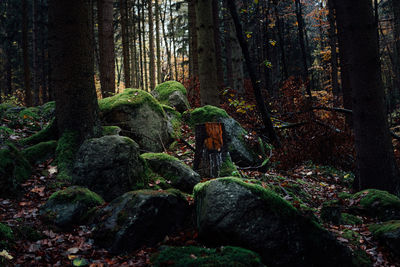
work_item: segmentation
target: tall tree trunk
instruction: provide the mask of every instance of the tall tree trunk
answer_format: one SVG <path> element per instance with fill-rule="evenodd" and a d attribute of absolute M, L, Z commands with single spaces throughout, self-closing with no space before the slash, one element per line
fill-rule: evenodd
<path fill-rule="evenodd" d="M 141 28 L 142 23 L 141 8 L 141 4 L 139 0 L 137 3 L 138 27 L 139 47 L 139 53 L 140 73 L 140 85 L 141 89 L 145 90 L 144 79 L 144 74 L 143 59 L 144 51 L 143 53 L 144 47 L 142 37 L 142 26 Z"/>
<path fill-rule="evenodd" d="M 150 91 L 152 91 L 155 87 L 156 83 L 155 68 L 156 70 L 155 59 L 154 34 L 153 15 L 153 13 L 152 0 L 148 0 L 147 3 L 148 11 L 148 15 L 149 35 L 149 61 L 150 59 L 149 66 L 150 86 Z"/>
<path fill-rule="evenodd" d="M 213 21 L 214 31 L 215 53 L 216 61 L 217 75 L 218 89 L 222 89 L 224 81 L 223 77 L 222 60 L 221 44 L 220 29 L 219 31 L 220 26 L 219 11 L 220 9 L 219 4 L 219 0 L 212 0 L 213 10 Z"/>
<path fill-rule="evenodd" d="M 225 0 L 223 1 L 224 5 L 224 41 L 225 52 L 226 64 L 225 62 L 226 70 L 226 76 L 227 86 L 231 88 L 235 88 L 233 84 L 233 75 L 232 54 L 232 50 L 231 35 L 234 27 L 232 19 L 228 9 L 229 11 L 227 2 L 230 0 Z"/>
<path fill-rule="evenodd" d="M 134 12 L 135 6 L 135 0 L 129 2 L 129 11 L 128 15 L 130 24 L 129 29 L 130 35 L 129 33 L 130 41 L 130 49 L 131 55 L 130 53 L 131 61 L 131 79 L 132 87 L 137 88 L 138 88 L 137 72 L 138 74 L 137 68 L 138 64 L 137 63 L 136 39 L 136 31 L 135 10 Z"/>
<path fill-rule="evenodd" d="M 113 12 L 113 0 L 97 0 L 98 21 L 99 41 L 99 45 L 100 65 L 99 63 L 101 91 L 103 98 L 111 96 L 115 93 L 115 62 L 114 39 Z"/>
<path fill-rule="evenodd" d="M 94 135 L 97 122 L 98 107 L 96 93 L 94 83 L 94 60 L 91 15 L 90 0 L 49 0 L 49 32 L 51 45 L 50 50 L 52 73 L 52 80 L 55 89 L 56 111 L 56 117 L 59 133 L 73 132 L 77 134 L 77 142 L 83 142 L 83 140 Z"/>
<path fill-rule="evenodd" d="M 282 20 L 279 14 L 278 9 L 278 2 L 277 0 L 273 0 L 274 2 L 274 11 L 276 22 L 277 29 L 277 33 L 279 38 L 279 45 L 281 57 L 282 67 L 282 72 L 284 80 L 288 79 L 289 75 L 288 76 L 288 71 L 286 57 L 285 45 L 284 38 Z"/>
<path fill-rule="evenodd" d="M 38 81 L 39 81 L 40 74 L 38 66 L 38 54 L 39 56 L 38 47 L 38 0 L 33 0 L 32 3 L 32 71 L 33 69 L 32 76 L 32 90 L 34 94 L 34 99 L 33 104 L 36 106 L 40 104 L 40 89 Z"/>
<path fill-rule="evenodd" d="M 175 80 L 178 80 L 178 76 L 177 57 L 176 48 L 177 44 L 176 43 L 175 28 L 173 15 L 172 6 L 172 0 L 169 0 L 169 7 L 170 25 L 171 41 L 172 43 L 170 47 L 171 47 L 173 53 L 174 59 L 174 72 Z"/>
<path fill-rule="evenodd" d="M 171 56 L 170 47 L 167 39 L 166 26 L 165 19 L 166 21 L 166 8 L 164 8 L 164 11 L 161 17 L 163 36 L 164 41 L 166 49 L 167 57 L 167 71 L 168 79 L 172 79 L 172 67 Z"/>
<path fill-rule="evenodd" d="M 189 16 L 188 21 L 189 19 L 189 24 L 190 44 L 189 42 L 190 56 L 189 58 L 190 62 L 190 77 L 198 77 L 198 61 L 197 44 L 197 40 L 196 19 L 196 0 L 189 0 L 188 14 Z"/>
<path fill-rule="evenodd" d="M 340 27 L 348 38 L 344 44 L 349 50 L 350 79 L 353 92 L 353 111 L 356 157 L 356 182 L 353 187 L 360 190 L 371 188 L 386 190 L 392 193 L 400 194 L 400 180 L 399 171 L 396 164 L 391 141 L 385 109 L 385 97 L 381 75 L 380 61 L 378 47 L 378 42 L 376 32 L 376 26 L 373 19 L 373 15 L 372 2 L 363 0 L 336 0 L 337 6 L 337 22 Z"/>
<path fill-rule="evenodd" d="M 244 55 L 247 69 L 248 69 L 254 92 L 257 104 L 265 128 L 264 130 L 267 137 L 279 147 L 280 143 L 279 139 L 275 131 L 266 105 L 264 101 L 264 97 L 262 96 L 261 89 L 259 85 L 257 76 L 251 61 L 250 55 L 249 55 L 247 43 L 243 35 L 243 31 L 240 22 L 239 15 L 238 15 L 234 1 L 228 1 L 228 6 L 234 22 L 237 35 L 238 39 Z"/>
<path fill-rule="evenodd" d="M 210 105 L 219 106 L 219 100 L 217 71 L 216 66 L 214 34 L 212 6 L 212 0 L 197 0 L 196 4 L 197 24 L 198 48 L 199 70 L 200 94 L 202 105 Z"/>
<path fill-rule="evenodd" d="M 22 45 L 23 55 L 24 75 L 24 79 L 25 105 L 28 106 L 32 106 L 33 102 L 32 99 L 31 82 L 31 78 L 29 62 L 28 41 L 28 17 L 27 4 L 27 0 L 22 0 L 22 15 L 23 19 L 22 24 Z"/>
<path fill-rule="evenodd" d="M 395 89 L 396 87 L 395 95 L 398 96 L 400 95 L 400 1 L 396 0 L 391 0 L 392 9 L 393 13 L 394 34 L 395 50 L 395 58 L 394 62 L 395 64 L 394 68 L 395 74 Z"/>
<path fill-rule="evenodd" d="M 311 99 L 312 95 L 311 94 L 311 90 L 309 80 L 309 74 L 307 60 L 307 52 L 305 42 L 305 31 L 301 5 L 300 0 L 295 0 L 295 10 L 297 19 L 298 29 L 298 34 L 299 42 L 302 54 L 303 72 L 303 78 L 304 82 L 308 82 L 307 85 L 307 93 Z"/>
<path fill-rule="evenodd" d="M 328 10 L 329 32 L 329 39 L 331 51 L 331 73 L 332 87 L 333 95 L 334 95 L 336 99 L 339 95 L 339 93 L 340 89 L 338 79 L 338 67 L 337 42 L 336 30 L 335 17 L 335 13 L 333 2 L 333 0 L 328 0 L 328 6 L 329 12 Z"/>
<path fill-rule="evenodd" d="M 129 42 L 128 32 L 127 19 L 127 0 L 119 0 L 121 19 L 121 34 L 122 38 L 123 60 L 123 66 L 125 83 L 125 87 L 127 88 L 131 87 L 130 76 L 130 63 Z"/>
<path fill-rule="evenodd" d="M 161 48 L 160 29 L 160 13 L 159 0 L 155 0 L 155 10 L 156 30 L 156 45 L 157 69 L 157 80 L 158 84 L 162 83 L 162 75 L 161 66 L 162 62 L 161 55 Z"/>
<path fill-rule="evenodd" d="M 148 91 L 148 79 L 147 64 L 146 37 L 145 17 L 145 7 L 146 1 L 144 0 L 142 2 L 141 8 L 142 20 L 142 31 L 143 49 L 143 62 L 144 80 L 144 90 L 147 91 Z"/>

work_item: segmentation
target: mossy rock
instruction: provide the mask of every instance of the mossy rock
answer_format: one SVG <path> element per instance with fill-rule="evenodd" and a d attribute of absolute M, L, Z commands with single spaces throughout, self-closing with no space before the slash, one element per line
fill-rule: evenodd
<path fill-rule="evenodd" d="M 20 184 L 29 178 L 31 173 L 31 167 L 29 163 L 13 144 L 8 142 L 4 144 L 0 144 L 0 196 L 4 198 L 5 197 L 14 197 L 20 195 Z"/>
<path fill-rule="evenodd" d="M 177 190 L 158 191 L 152 190 L 140 190 L 126 193 L 112 201 L 109 205 L 104 208 L 100 214 L 99 222 L 94 233 L 95 244 L 107 248 L 113 253 L 127 252 L 131 252 L 143 246 L 152 246 L 161 241 L 168 235 L 181 228 L 189 213 L 189 207 L 187 202 L 183 195 Z"/>
<path fill-rule="evenodd" d="M 248 133 L 241 126 L 241 125 L 227 114 L 225 110 L 214 106 L 207 105 L 196 109 L 192 111 L 183 113 L 183 117 L 190 127 L 194 127 L 198 124 L 202 124 L 208 122 L 219 122 L 224 124 L 226 139 L 228 150 L 232 159 L 238 166 L 242 166 L 246 167 L 250 166 L 259 165 L 258 158 L 253 151 L 245 141 L 244 137 Z"/>
<path fill-rule="evenodd" d="M 161 251 L 152 256 L 151 262 L 154 267 L 168 266 L 181 267 L 211 267 L 209 266 L 218 267 L 233 266 L 240 267 L 250 266 L 259 267 L 264 266 L 258 254 L 249 250 L 237 247 L 233 247 L 229 246 L 216 248 L 206 248 L 191 246 L 186 247 L 163 247 Z"/>
<path fill-rule="evenodd" d="M 50 119 L 54 117 L 55 117 L 55 113 L 56 103 L 55 101 L 51 101 L 44 104 L 40 107 L 41 109 L 41 116 L 46 119 Z"/>
<path fill-rule="evenodd" d="M 88 220 L 91 212 L 90 211 L 97 206 L 101 205 L 105 202 L 99 195 L 86 188 L 77 186 L 74 186 L 58 191 L 51 195 L 47 202 L 41 209 L 41 214 L 45 220 L 64 228 L 69 228 L 73 225 L 78 225 Z"/>
<path fill-rule="evenodd" d="M 167 105 L 174 108 L 180 112 L 184 112 L 190 108 L 189 103 L 187 97 L 187 92 L 185 87 L 180 83 L 176 81 L 167 81 L 156 86 L 156 88 L 152 91 L 152 95 L 157 99 L 163 104 Z"/>
<path fill-rule="evenodd" d="M 5 115 L 6 111 L 10 109 L 11 108 L 18 107 L 14 104 L 9 102 L 4 102 L 6 103 L 1 103 L 0 106 L 0 116 L 3 117 Z"/>
<path fill-rule="evenodd" d="M 355 210 L 362 213 L 372 217 L 376 217 L 383 221 L 395 219 L 400 219 L 400 198 L 385 191 L 374 189 L 368 189 L 354 194 L 352 198 L 357 201 L 359 200 L 359 207 L 355 207 Z"/>
<path fill-rule="evenodd" d="M 33 165 L 33 164 L 42 162 L 54 156 L 57 146 L 57 141 L 53 140 L 52 141 L 42 142 L 22 150 L 22 153 L 29 162 Z"/>
<path fill-rule="evenodd" d="M 14 241 L 14 234 L 12 230 L 8 225 L 1 223 L 0 224 L 0 249 L 4 249 L 8 248 L 10 244 Z M 1 264 L 1 260 L 0 262 Z"/>
<path fill-rule="evenodd" d="M 376 224 L 369 226 L 369 229 L 375 237 L 391 249 L 392 252 L 397 255 L 400 256 L 400 220 L 393 220 L 385 222 Z"/>
<path fill-rule="evenodd" d="M 25 109 L 20 112 L 19 113 L 19 117 L 23 119 L 29 118 L 30 119 L 35 120 L 39 120 L 40 118 L 40 109 L 36 107 L 30 107 Z"/>
<path fill-rule="evenodd" d="M 172 107 L 163 104 L 161 105 L 167 117 L 167 124 L 168 130 L 171 136 L 175 139 L 179 139 L 181 135 L 182 119 L 182 115 Z"/>
<path fill-rule="evenodd" d="M 237 168 L 230 157 L 228 155 L 222 163 L 219 173 L 219 177 L 227 177 L 229 176 L 234 177 L 238 177 L 240 178 L 241 176 Z"/>
<path fill-rule="evenodd" d="M 188 166 L 176 158 L 165 153 L 146 153 L 141 155 L 147 162 L 152 170 L 170 182 L 173 187 L 183 191 L 187 193 L 191 193 L 195 185 L 201 181 L 200 176 Z"/>
<path fill-rule="evenodd" d="M 359 225 L 363 223 L 362 219 L 361 219 L 357 216 L 347 213 L 342 213 L 341 216 L 341 224 L 346 225 Z"/>
<path fill-rule="evenodd" d="M 31 136 L 23 139 L 21 139 L 19 143 L 22 145 L 33 145 L 37 144 L 41 142 L 47 142 L 45 141 L 55 140 L 59 138 L 57 125 L 54 118 L 44 128 Z"/>
<path fill-rule="evenodd" d="M 122 135 L 130 137 L 138 143 L 141 149 L 148 152 L 160 152 L 164 150 L 164 146 L 166 146 L 173 141 L 171 134 L 168 130 L 167 123 L 167 118 L 165 113 L 159 102 L 151 95 L 143 90 L 133 89 L 125 89 L 123 92 L 114 96 L 99 100 L 99 105 L 103 122 L 107 125 L 117 125 L 122 129 L 121 134 Z"/>
<path fill-rule="evenodd" d="M 119 135 L 120 131 L 121 133 L 121 128 L 117 126 L 103 126 L 102 129 L 102 136 L 113 135 Z"/>
<path fill-rule="evenodd" d="M 194 186 L 194 198 L 196 210 L 196 222 L 199 232 L 199 238 L 208 245 L 229 245 L 247 248 L 259 253 L 267 266 L 352 266 L 353 256 L 350 250 L 337 242 L 336 238 L 313 220 L 303 215 L 288 202 L 272 191 L 238 178 L 228 177 L 208 181 Z"/>

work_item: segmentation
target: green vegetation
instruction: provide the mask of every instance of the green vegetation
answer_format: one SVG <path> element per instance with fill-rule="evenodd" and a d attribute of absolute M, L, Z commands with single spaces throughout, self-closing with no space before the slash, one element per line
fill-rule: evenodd
<path fill-rule="evenodd" d="M 166 153 L 145 153 L 140 156 L 146 160 L 150 160 L 152 159 L 164 161 L 179 161 L 178 159 Z"/>
<path fill-rule="evenodd" d="M 41 106 L 41 113 L 44 118 L 48 118 L 49 119 L 54 112 L 56 107 L 56 105 L 55 101 L 50 101 Z"/>
<path fill-rule="evenodd" d="M 161 115 L 163 117 L 165 117 L 165 114 L 159 102 L 150 94 L 142 90 L 136 89 L 125 89 L 123 92 L 114 96 L 106 98 L 99 100 L 99 106 L 100 110 L 104 113 L 110 112 L 111 110 L 125 106 L 133 106 L 135 107 L 140 106 L 146 103 L 151 106 L 151 108 Z"/>
<path fill-rule="evenodd" d="M 342 213 L 341 216 L 341 223 L 345 225 L 359 225 L 363 223 L 363 221 L 358 217 L 354 215 L 346 213 Z"/>
<path fill-rule="evenodd" d="M 117 126 L 103 126 L 102 129 L 102 136 L 113 135 L 117 135 L 121 132 L 121 128 Z"/>
<path fill-rule="evenodd" d="M 392 220 L 382 223 L 374 224 L 369 226 L 369 230 L 373 233 L 374 236 L 380 237 L 384 234 L 397 231 L 400 231 L 400 220 Z"/>
<path fill-rule="evenodd" d="M 220 167 L 219 176 L 222 177 L 227 177 L 229 176 L 234 177 L 238 177 L 240 178 L 241 176 L 237 168 L 233 162 L 232 161 L 230 157 L 227 157 Z"/>
<path fill-rule="evenodd" d="M 260 256 L 256 253 L 246 249 L 228 246 L 215 249 L 216 248 L 206 248 L 190 246 L 188 247 L 167 247 L 163 249 L 158 253 L 154 254 L 151 260 L 154 267 L 164 266 L 187 267 L 191 266 L 196 267 L 206 267 L 215 266 L 213 267 L 236 266 L 236 267 L 243 266 L 264 266 L 261 261 Z"/>
<path fill-rule="evenodd" d="M 352 197 L 356 199 L 361 198 L 360 203 L 360 205 L 367 209 L 373 207 L 371 206 L 376 206 L 376 202 L 377 204 L 378 202 L 380 207 L 395 207 L 400 209 L 400 199 L 396 196 L 391 194 L 386 191 L 379 190 L 375 189 L 368 189 L 357 193 Z"/>
<path fill-rule="evenodd" d="M 21 140 L 19 144 L 26 145 L 33 145 L 41 142 L 45 142 L 50 140 L 54 140 L 58 139 L 58 132 L 57 125 L 55 121 L 55 119 L 52 119 L 48 125 L 40 131 L 29 137 Z"/>
<path fill-rule="evenodd" d="M 209 105 L 208 105 L 201 107 L 194 110 L 189 113 L 185 113 L 189 115 L 189 117 L 187 123 L 192 127 L 196 125 L 197 124 L 201 124 L 207 122 L 214 122 L 219 118 L 228 118 L 229 116 L 224 109 L 221 109 L 217 107 Z"/>
<path fill-rule="evenodd" d="M 76 154 L 79 148 L 77 133 L 67 131 L 63 135 L 59 140 L 57 145 L 56 152 L 56 160 L 58 168 L 58 174 L 57 178 L 61 180 L 67 180 L 67 181 L 71 180 L 71 172 L 74 162 Z"/>
<path fill-rule="evenodd" d="M 57 141 L 53 140 L 52 141 L 44 142 L 37 144 L 23 150 L 22 153 L 27 160 L 32 164 L 48 159 L 50 157 L 55 154 L 55 152 L 57 145 Z"/>
<path fill-rule="evenodd" d="M 14 241 L 14 235 L 12 230 L 9 226 L 2 223 L 0 223 L 0 249 L 3 249 L 8 247 L 10 243 Z"/>
<path fill-rule="evenodd" d="M 166 101 L 168 101 L 168 98 L 171 94 L 172 93 L 176 91 L 180 91 L 185 97 L 187 95 L 187 91 L 185 87 L 180 82 L 174 81 L 167 81 L 156 86 L 154 90 L 158 94 L 158 98 L 159 98 L 161 103 L 165 104 Z"/>
<path fill-rule="evenodd" d="M 104 199 L 103 201 L 102 197 L 86 188 L 77 186 L 72 186 L 60 191 L 58 191 L 54 193 L 50 196 L 49 201 L 53 201 L 56 205 L 58 203 L 62 204 L 69 203 L 74 203 L 79 202 L 88 206 L 92 206 L 104 204 Z"/>

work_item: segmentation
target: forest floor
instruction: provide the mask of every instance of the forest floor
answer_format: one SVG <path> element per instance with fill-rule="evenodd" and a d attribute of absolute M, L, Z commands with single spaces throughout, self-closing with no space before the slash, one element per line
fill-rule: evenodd
<path fill-rule="evenodd" d="M 52 158 L 36 166 L 30 179 L 22 185 L 24 194 L 19 200 L 0 199 L 0 221 L 9 225 L 18 232 L 18 239 L 13 246 L 6 252 L 13 257 L 7 264 L 14 266 L 141 266 L 147 266 L 151 264 L 151 255 L 156 252 L 161 245 L 202 245 L 197 239 L 196 230 L 192 228 L 167 237 L 154 247 L 144 247 L 132 253 L 118 256 L 110 254 L 105 250 L 95 246 L 91 237 L 91 228 L 87 226 L 79 226 L 66 231 L 60 231 L 54 226 L 50 226 L 42 222 L 39 213 L 40 206 L 44 204 L 52 193 L 60 189 L 60 182 L 56 179 L 57 169 Z M 315 216 L 319 217 L 322 204 L 327 201 L 338 199 L 339 193 L 350 192 L 347 184 L 342 181 L 352 174 L 329 167 L 315 165 L 310 162 L 306 162 L 293 169 L 282 171 L 271 169 L 266 172 L 252 171 L 241 171 L 242 177 L 253 178 L 263 181 L 264 187 L 276 186 L 281 188 L 283 197 L 299 208 L 299 200 L 291 196 L 285 188 L 295 187 L 306 193 L 310 197 L 302 199 L 302 203 L 309 207 Z M 348 246 L 353 250 L 364 250 L 375 266 L 400 266 L 400 259 L 393 258 L 387 250 L 373 239 L 367 225 L 375 221 L 367 217 L 362 217 L 363 223 L 359 225 L 344 225 L 322 224 L 325 228 L 333 233 L 339 241 Z M 168 153 L 179 158 L 190 166 L 193 158 L 193 152 L 183 145 L 177 145 L 175 150 Z M 183 127 L 184 139 L 193 144 L 194 136 L 188 127 Z M 10 137 L 16 141 L 27 134 L 23 129 Z M 341 203 L 348 206 L 355 204 L 348 201 Z M 355 231 L 349 236 L 349 230 Z M 63 183 L 62 187 L 68 186 Z"/>

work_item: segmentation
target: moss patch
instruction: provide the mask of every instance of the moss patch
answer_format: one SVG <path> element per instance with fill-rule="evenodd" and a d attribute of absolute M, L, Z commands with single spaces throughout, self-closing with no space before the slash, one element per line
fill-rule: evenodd
<path fill-rule="evenodd" d="M 41 113 L 43 117 L 48 118 L 53 115 L 55 111 L 56 105 L 55 101 L 50 101 L 41 106 Z"/>
<path fill-rule="evenodd" d="M 215 249 L 216 248 L 206 248 L 190 246 L 191 247 L 168 247 L 153 256 L 152 259 L 153 266 L 194 266 L 221 266 L 264 266 L 262 263 L 258 254 L 249 250 L 237 247 L 228 246 Z"/>
<path fill-rule="evenodd" d="M 57 178 L 61 180 L 71 180 L 71 173 L 72 169 L 75 159 L 76 154 L 79 148 L 78 141 L 78 137 L 77 133 L 71 132 L 65 132 L 58 142 L 56 150 L 56 160 L 58 168 L 58 174 Z"/>
<path fill-rule="evenodd" d="M 247 180 L 243 180 L 235 177 L 224 177 L 226 178 L 221 178 L 197 184 L 194 188 L 193 192 L 195 200 L 201 192 L 206 187 L 212 182 L 219 181 L 223 183 L 235 183 L 244 187 L 250 190 L 254 194 L 264 200 L 269 206 L 271 211 L 278 215 L 283 215 L 287 217 L 296 218 L 298 215 L 298 211 L 287 201 L 282 198 L 277 194 L 270 189 L 266 189 L 261 186 L 247 182 Z"/>
<path fill-rule="evenodd" d="M 375 236 L 380 237 L 384 234 L 391 232 L 399 231 L 400 229 L 400 220 L 392 220 L 382 223 L 374 224 L 370 226 L 369 225 L 369 229 L 373 234 Z"/>
<path fill-rule="evenodd" d="M 163 117 L 165 117 L 165 113 L 157 100 L 150 94 L 142 90 L 136 89 L 125 89 L 123 92 L 114 96 L 106 98 L 99 100 L 99 107 L 102 112 L 105 113 L 109 112 L 114 109 L 123 106 L 132 106 L 137 107 L 142 105 L 145 103 L 149 104 L 153 110 L 154 110 L 158 113 Z"/>
<path fill-rule="evenodd" d="M 196 125 L 197 124 L 201 124 L 207 122 L 214 122 L 219 118 L 228 118 L 229 116 L 224 109 L 221 109 L 217 107 L 209 105 L 207 105 L 196 109 L 191 112 L 190 113 L 187 123 L 192 127 Z"/>
<path fill-rule="evenodd" d="M 57 145 L 57 141 L 51 140 L 53 141 L 43 142 L 30 147 L 23 150 L 22 153 L 28 161 L 32 164 L 36 163 L 37 162 L 43 161 L 55 154 L 55 152 Z"/>
<path fill-rule="evenodd" d="M 145 154 L 141 154 L 141 157 L 145 159 L 145 160 L 149 160 L 153 159 L 154 160 L 171 161 L 179 161 L 178 159 L 168 154 L 164 153 L 143 153 Z"/>
<path fill-rule="evenodd" d="M 168 101 L 169 96 L 174 92 L 176 91 L 180 91 L 185 97 L 187 95 L 187 91 L 185 87 L 180 82 L 174 81 L 168 81 L 155 86 L 157 87 L 153 90 L 156 91 L 160 100 L 160 102 Z"/>
<path fill-rule="evenodd" d="M 79 202 L 88 206 L 93 206 L 100 205 L 104 203 L 104 201 L 102 197 L 86 188 L 77 186 L 73 186 L 66 189 L 59 191 L 56 192 L 50 196 L 49 200 L 53 201 L 55 203 L 53 204 L 74 203 Z"/>
<path fill-rule="evenodd" d="M 241 177 L 239 172 L 237 168 L 229 157 L 228 156 L 222 164 L 219 172 L 219 176 L 222 177 L 232 176 L 235 177 Z"/>
<path fill-rule="evenodd" d="M 37 144 L 41 142 L 45 142 L 50 140 L 54 140 L 58 139 L 58 132 L 57 125 L 55 121 L 55 119 L 52 119 L 48 125 L 40 131 L 33 135 L 27 138 L 21 140 L 20 143 L 23 145 L 32 145 Z"/>
<path fill-rule="evenodd" d="M 2 223 L 0 223 L 0 249 L 3 249 L 8 247 L 10 243 L 14 241 L 14 235 L 12 229 L 8 226 Z"/>
<path fill-rule="evenodd" d="M 363 221 L 358 217 L 354 215 L 346 213 L 342 213 L 341 216 L 341 224 L 348 225 L 359 225 L 363 223 Z"/>
<path fill-rule="evenodd" d="M 18 194 L 18 189 L 20 184 L 27 179 L 28 179 L 31 173 L 31 168 L 29 163 L 12 143 L 7 142 L 6 144 L 0 146 L 0 194 L 2 197 L 6 196 L 13 196 Z"/>
<path fill-rule="evenodd" d="M 121 132 L 121 128 L 117 126 L 103 126 L 102 129 L 102 136 L 113 135 L 117 135 Z"/>
<path fill-rule="evenodd" d="M 365 208 L 370 208 L 374 205 L 378 203 L 379 203 L 380 206 L 395 207 L 396 207 L 400 208 L 400 199 L 396 196 L 391 194 L 386 191 L 379 190 L 375 189 L 368 189 L 363 191 L 359 192 L 354 195 L 354 198 L 361 198 L 360 203 L 360 205 L 364 207 Z"/>

